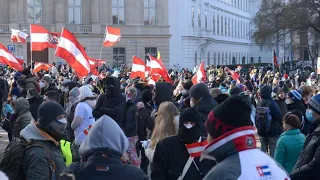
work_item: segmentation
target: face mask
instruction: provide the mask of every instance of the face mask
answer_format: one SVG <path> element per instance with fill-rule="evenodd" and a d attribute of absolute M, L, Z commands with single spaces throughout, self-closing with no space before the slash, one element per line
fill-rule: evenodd
<path fill-rule="evenodd" d="M 67 121 L 64 117 L 63 119 L 61 119 L 54 121 L 50 122 L 47 126 L 48 131 L 49 135 L 51 135 L 55 140 L 59 141 L 64 138 L 65 138 L 65 137 L 67 133 Z"/>
<path fill-rule="evenodd" d="M 316 119 L 312 116 L 312 110 L 308 109 L 306 112 L 306 114 L 305 114 L 308 121 L 312 122 Z"/>
<path fill-rule="evenodd" d="M 44 88 L 46 86 L 44 82 L 43 84 L 42 80 L 39 84 L 40 88 Z"/>
<path fill-rule="evenodd" d="M 292 100 L 290 99 L 286 99 L 285 102 L 287 105 L 293 104 Z"/>
<path fill-rule="evenodd" d="M 65 88 L 64 91 L 66 93 L 70 92 L 69 91 L 69 88 Z"/>
<path fill-rule="evenodd" d="M 194 107 L 195 103 L 194 105 L 193 101 L 190 100 L 190 106 L 193 107 Z"/>
<path fill-rule="evenodd" d="M 61 91 L 64 92 L 65 91 L 65 87 L 61 87 Z"/>
<path fill-rule="evenodd" d="M 61 118 L 63 119 L 56 120 L 61 123 L 66 124 L 67 122 L 66 118 Z"/>
<path fill-rule="evenodd" d="M 17 96 L 12 96 L 12 100 L 16 100 L 17 98 Z"/>
<path fill-rule="evenodd" d="M 28 100 L 29 99 L 33 98 L 35 96 L 31 94 L 30 91 L 27 91 L 26 99 Z"/>
<path fill-rule="evenodd" d="M 184 125 L 187 129 L 191 129 L 194 125 L 190 124 L 184 124 Z"/>

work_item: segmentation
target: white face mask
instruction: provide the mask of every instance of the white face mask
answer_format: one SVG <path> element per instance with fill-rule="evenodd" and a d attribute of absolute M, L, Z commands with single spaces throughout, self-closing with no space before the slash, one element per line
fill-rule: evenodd
<path fill-rule="evenodd" d="M 45 83 L 41 82 L 39 84 L 40 88 L 44 88 L 45 87 Z"/>
<path fill-rule="evenodd" d="M 195 103 L 194 105 L 193 101 L 190 100 L 190 106 L 193 107 L 194 107 Z"/>
<path fill-rule="evenodd" d="M 286 99 L 285 102 L 287 105 L 293 104 L 292 100 L 290 99 Z"/>
<path fill-rule="evenodd" d="M 59 122 L 65 124 L 67 124 L 67 122 L 66 118 L 61 118 L 63 119 L 56 120 Z"/>
<path fill-rule="evenodd" d="M 69 88 L 65 88 L 64 91 L 66 93 L 70 92 L 69 91 Z"/>
<path fill-rule="evenodd" d="M 12 100 L 16 100 L 17 98 L 17 96 L 12 96 Z"/>
<path fill-rule="evenodd" d="M 184 125 L 187 129 L 191 129 L 194 125 L 190 124 L 184 124 Z"/>

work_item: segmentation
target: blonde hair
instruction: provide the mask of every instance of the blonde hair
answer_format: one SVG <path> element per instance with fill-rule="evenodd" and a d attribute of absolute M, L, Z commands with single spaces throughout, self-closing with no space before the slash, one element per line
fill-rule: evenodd
<path fill-rule="evenodd" d="M 157 111 L 157 116 L 155 120 L 155 125 L 151 138 L 151 148 L 153 148 L 154 149 L 157 143 L 163 139 L 169 136 L 175 135 L 177 133 L 175 128 L 174 119 L 176 115 L 179 115 L 178 109 L 176 107 L 174 103 L 170 102 L 164 102 L 160 104 L 158 112 Z"/>

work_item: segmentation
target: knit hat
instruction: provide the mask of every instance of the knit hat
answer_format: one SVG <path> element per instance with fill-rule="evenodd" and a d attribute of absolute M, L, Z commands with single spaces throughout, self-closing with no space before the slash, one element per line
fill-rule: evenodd
<path fill-rule="evenodd" d="M 320 114 L 320 94 L 316 94 L 318 95 L 313 96 L 310 100 L 308 104 L 308 107 L 317 113 Z"/>
<path fill-rule="evenodd" d="M 188 80 L 183 83 L 183 88 L 187 90 L 191 90 L 190 89 L 193 85 L 192 81 L 190 80 Z"/>
<path fill-rule="evenodd" d="M 50 85 L 51 83 L 51 77 L 46 75 L 42 78 L 45 82 L 46 80 Z"/>
<path fill-rule="evenodd" d="M 231 89 L 230 90 L 230 96 L 237 95 L 239 95 L 243 92 L 241 88 L 237 86 L 236 86 Z"/>
<path fill-rule="evenodd" d="M 290 78 L 289 77 L 288 74 L 284 74 L 283 78 L 284 77 L 286 79 Z"/>
<path fill-rule="evenodd" d="M 302 99 L 302 95 L 296 90 L 291 90 L 288 94 L 288 95 L 294 102 L 299 101 Z"/>
<path fill-rule="evenodd" d="M 198 100 L 203 97 L 211 96 L 208 88 L 206 84 L 202 83 L 198 83 L 198 84 L 193 85 L 190 89 L 189 93 L 191 97 L 197 100 Z"/>
<path fill-rule="evenodd" d="M 301 125 L 301 121 L 300 121 L 299 117 L 293 114 L 286 114 L 283 118 L 283 122 L 286 124 L 290 125 L 291 127 L 296 129 L 300 129 Z"/>
<path fill-rule="evenodd" d="M 79 94 L 79 89 L 80 88 L 77 87 L 73 88 L 73 89 L 69 91 L 69 96 L 72 97 L 78 97 L 80 93 Z"/>
<path fill-rule="evenodd" d="M 21 86 L 22 88 L 26 88 L 27 83 L 25 79 L 21 79 L 17 81 L 17 85 Z"/>
<path fill-rule="evenodd" d="M 226 94 L 220 94 L 214 99 L 216 100 L 218 104 L 220 104 L 226 100 L 229 96 Z"/>
<path fill-rule="evenodd" d="M 57 120 L 57 117 L 61 115 L 66 114 L 63 107 L 59 104 L 54 102 L 47 102 L 41 104 L 38 110 L 38 120 L 39 124 L 45 127 L 51 122 Z"/>
<path fill-rule="evenodd" d="M 271 99 L 271 96 L 272 90 L 271 86 L 265 85 L 261 87 L 260 90 L 260 94 L 262 99 Z"/>
<path fill-rule="evenodd" d="M 152 99 L 152 94 L 151 90 L 147 89 L 145 90 L 143 90 L 142 93 L 142 98 L 143 102 L 146 102 L 144 103 L 151 101 Z"/>
<path fill-rule="evenodd" d="M 79 90 L 79 101 L 82 101 L 86 99 L 87 98 L 93 98 L 94 96 L 91 90 L 88 86 L 85 85 L 85 86 L 80 87 Z"/>
<path fill-rule="evenodd" d="M 14 77 L 15 82 L 16 81 L 21 78 L 21 73 L 20 72 L 16 72 L 13 77 Z"/>
<path fill-rule="evenodd" d="M 280 94 L 280 91 L 282 89 L 276 86 L 274 88 L 273 86 L 272 93 L 278 94 L 276 95 Z"/>
<path fill-rule="evenodd" d="M 216 138 L 231 130 L 244 126 L 251 126 L 252 122 L 250 117 L 251 113 L 251 107 L 250 103 L 245 99 L 247 98 L 237 95 L 236 95 L 226 99 L 225 101 L 217 106 L 209 113 L 208 118 L 205 124 L 206 129 L 212 138 Z"/>
<path fill-rule="evenodd" d="M 280 88 L 283 88 L 284 84 L 284 81 L 279 81 L 278 84 Z"/>

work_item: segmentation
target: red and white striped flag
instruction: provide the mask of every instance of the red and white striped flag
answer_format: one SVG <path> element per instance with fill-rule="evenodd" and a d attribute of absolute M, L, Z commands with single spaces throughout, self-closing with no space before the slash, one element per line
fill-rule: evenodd
<path fill-rule="evenodd" d="M 31 51 L 41 51 L 47 48 L 56 48 L 58 43 L 58 36 L 61 34 L 57 33 L 51 32 L 41 26 L 32 24 L 30 26 L 30 37 L 31 47 Z"/>
<path fill-rule="evenodd" d="M 43 70 L 48 71 L 49 71 L 49 70 L 51 66 L 49 64 L 41 62 L 36 62 L 35 65 L 33 72 L 34 73 L 36 73 L 43 69 Z"/>
<path fill-rule="evenodd" d="M 103 73 L 100 73 L 99 77 L 98 75 L 99 79 L 103 79 L 107 76 Z"/>
<path fill-rule="evenodd" d="M 98 65 L 99 67 L 99 63 L 97 63 L 96 59 L 89 57 L 88 56 L 88 60 L 90 65 L 90 70 L 91 74 L 98 76 L 99 74 L 99 72 L 97 70 Z"/>
<path fill-rule="evenodd" d="M 19 62 L 14 56 L 4 45 L 0 44 L 0 63 L 2 63 L 8 65 L 13 68 L 19 71 L 23 70 L 23 68 L 21 64 Z"/>
<path fill-rule="evenodd" d="M 23 65 L 24 64 L 24 60 L 22 56 L 15 56 L 15 57 L 18 61 L 20 65 Z"/>
<path fill-rule="evenodd" d="M 89 133 L 92 127 L 92 125 L 90 125 L 85 129 L 84 128 L 83 133 L 87 136 Z"/>
<path fill-rule="evenodd" d="M 206 81 L 206 75 L 204 65 L 204 61 L 202 61 L 197 72 L 192 78 L 192 83 L 195 84 L 196 84 L 202 81 Z"/>
<path fill-rule="evenodd" d="M 106 26 L 106 30 L 105 39 L 103 43 L 103 46 L 107 47 L 111 47 L 113 46 L 120 40 L 121 36 L 120 28 L 114 28 L 110 26 Z"/>
<path fill-rule="evenodd" d="M 240 76 L 237 72 L 231 71 L 228 67 L 228 72 L 229 72 L 233 80 L 236 80 L 239 85 L 241 82 L 239 78 L 240 78 Z"/>
<path fill-rule="evenodd" d="M 151 76 L 155 74 L 157 74 L 161 75 L 163 79 L 167 82 L 173 83 L 168 73 L 168 72 L 162 63 L 161 60 L 159 60 L 154 57 L 150 55 L 149 55 L 151 63 L 150 64 L 151 71 L 150 74 Z"/>
<path fill-rule="evenodd" d="M 140 77 L 141 79 L 145 79 L 145 69 L 146 71 L 145 63 L 139 58 L 135 56 L 133 57 L 132 70 L 130 76 L 130 78 L 135 78 Z"/>
<path fill-rule="evenodd" d="M 207 140 L 206 140 L 202 142 L 197 142 L 190 144 L 186 144 L 186 147 L 191 157 L 200 157 L 202 152 L 208 144 Z"/>
<path fill-rule="evenodd" d="M 11 40 L 14 42 L 25 43 L 26 41 L 26 39 L 28 36 L 29 35 L 19 30 L 13 29 L 12 28 Z"/>
<path fill-rule="evenodd" d="M 90 71 L 90 64 L 89 64 L 87 55 L 83 47 L 77 40 L 75 36 L 66 29 L 64 28 L 63 27 L 61 35 L 55 54 L 55 56 L 63 58 L 75 71 L 76 73 L 79 77 L 83 77 L 88 75 Z"/>

